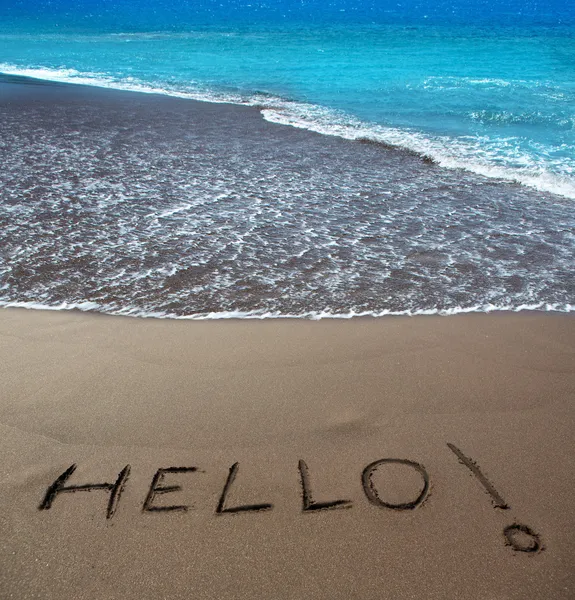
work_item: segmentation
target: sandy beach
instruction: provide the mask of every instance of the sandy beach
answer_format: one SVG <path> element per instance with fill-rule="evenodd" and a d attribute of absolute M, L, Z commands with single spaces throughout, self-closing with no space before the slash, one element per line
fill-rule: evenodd
<path fill-rule="evenodd" d="M 477 599 L 572 598 L 575 594 L 575 524 L 571 459 L 574 450 L 575 320 L 571 316 L 535 313 L 343 320 L 187 321 L 124 318 L 76 313 L 7 309 L 0 311 L 1 370 L 0 417 L 2 468 L 0 536 L 2 598 L 178 599 L 189 598 L 469 598 Z M 95 489 L 65 489 L 92 484 Z"/>
<path fill-rule="evenodd" d="M 575 3 L 559 2 L 361 2 L 132 0 L 29 2 L 0 3 L 0 600 L 575 600 L 575 273 L 575 126 Z"/>

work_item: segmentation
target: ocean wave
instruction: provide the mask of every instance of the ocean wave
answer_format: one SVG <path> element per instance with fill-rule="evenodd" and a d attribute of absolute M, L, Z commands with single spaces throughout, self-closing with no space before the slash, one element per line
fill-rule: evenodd
<path fill-rule="evenodd" d="M 328 310 L 322 311 L 310 311 L 294 314 L 265 311 L 228 311 L 179 315 L 162 311 L 147 311 L 134 307 L 113 308 L 93 302 L 61 303 L 52 305 L 31 301 L 0 301 L 0 308 L 19 308 L 31 310 L 92 312 L 116 316 L 178 320 L 217 320 L 240 319 L 244 320 L 289 319 L 318 320 L 329 319 L 349 319 L 361 317 L 379 318 L 389 316 L 419 316 L 423 315 L 448 316 L 459 314 L 503 312 L 510 312 L 515 313 L 527 311 L 570 313 L 575 311 L 575 305 L 569 304 L 547 303 L 542 302 L 531 304 L 523 304 L 518 306 L 489 304 L 464 307 L 458 306 L 447 309 L 409 309 L 401 311 L 386 310 L 376 311 L 357 311 L 351 310 L 344 313 L 333 313 Z"/>
<path fill-rule="evenodd" d="M 426 134 L 413 129 L 388 126 L 362 121 L 342 111 L 309 103 L 295 101 L 261 92 L 245 95 L 206 87 L 199 82 L 188 82 L 186 89 L 164 83 L 152 84 L 130 77 L 120 78 L 101 73 L 83 72 L 68 68 L 22 67 L 0 62 L 0 73 L 57 82 L 77 84 L 144 93 L 159 94 L 205 102 L 243 105 L 257 108 L 266 120 L 273 123 L 304 129 L 318 133 L 358 141 L 370 141 L 411 151 L 444 168 L 466 170 L 482 176 L 519 184 L 545 192 L 575 199 L 575 182 L 573 165 L 564 162 L 553 163 L 554 171 L 546 161 L 535 162 L 532 156 L 521 152 L 512 139 L 494 139 L 476 136 L 456 137 Z M 451 78 L 453 85 L 471 84 L 504 86 L 511 83 L 502 80 L 459 78 Z M 434 78 L 428 78 L 429 85 L 445 85 L 447 81 L 436 82 Z"/>
<path fill-rule="evenodd" d="M 460 76 L 433 76 L 426 78 L 423 82 L 423 86 L 427 89 L 454 89 L 474 87 L 486 89 L 489 88 L 510 88 L 527 87 L 531 88 L 545 86 L 549 85 L 548 82 L 532 81 L 520 79 L 483 78 Z"/>
<path fill-rule="evenodd" d="M 341 116 L 328 109 L 320 110 L 314 106 L 310 112 L 306 107 L 302 110 L 298 115 L 292 106 L 287 111 L 275 108 L 261 110 L 263 115 L 268 121 L 314 131 L 326 135 L 332 135 L 352 140 L 381 143 L 387 146 L 406 149 L 444 168 L 466 170 L 486 177 L 520 184 L 537 190 L 575 199 L 575 180 L 569 172 L 569 166 L 563 166 L 564 173 L 553 173 L 546 169 L 544 164 L 534 164 L 530 156 L 513 149 L 512 161 L 517 165 L 523 164 L 528 166 L 512 166 L 504 164 L 505 154 L 510 155 L 508 145 L 513 145 L 513 140 L 490 140 L 485 137 L 469 136 L 465 139 L 458 139 L 445 136 L 430 136 L 416 131 L 361 123 L 346 116 L 346 122 L 342 122 Z"/>
<path fill-rule="evenodd" d="M 469 117 L 473 120 L 482 123 L 494 123 L 506 125 L 513 124 L 529 124 L 558 126 L 567 129 L 575 129 L 575 115 L 567 116 L 553 115 L 545 114 L 539 111 L 517 113 L 509 111 L 479 110 L 469 113 Z"/>

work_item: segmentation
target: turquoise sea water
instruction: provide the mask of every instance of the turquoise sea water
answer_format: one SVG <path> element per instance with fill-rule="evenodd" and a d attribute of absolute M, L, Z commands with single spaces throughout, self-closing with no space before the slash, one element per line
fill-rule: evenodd
<path fill-rule="evenodd" d="M 202 99 L 257 104 L 266 119 L 348 138 L 371 138 L 426 154 L 443 166 L 462 168 L 488 176 L 515 180 L 537 189 L 575 198 L 575 28 L 570 22 L 541 25 L 533 24 L 533 20 L 512 25 L 508 17 L 503 24 L 443 22 L 436 15 L 432 23 L 400 24 L 355 22 L 289 21 L 247 24 L 239 17 L 207 26 L 205 15 L 200 24 L 180 23 L 174 15 L 169 28 L 165 16 L 150 22 L 99 20 L 74 25 L 73 14 L 55 24 L 44 15 L 45 21 L 8 21 L 0 31 L 0 72 L 127 89 L 147 90 Z M 164 30 L 153 30 L 157 23 L 164 24 Z"/>

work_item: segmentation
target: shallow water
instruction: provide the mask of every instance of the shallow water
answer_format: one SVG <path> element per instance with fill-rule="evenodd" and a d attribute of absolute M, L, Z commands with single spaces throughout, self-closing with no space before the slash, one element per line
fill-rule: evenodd
<path fill-rule="evenodd" d="M 71 307 L 142 316 L 314 316 L 432 312 L 532 308 L 572 310 L 574 302 L 573 256 L 575 220 L 570 199 L 460 170 L 444 169 L 414 153 L 268 123 L 252 108 L 3 77 L 0 89 L 1 139 L 0 302 L 32 306 Z"/>

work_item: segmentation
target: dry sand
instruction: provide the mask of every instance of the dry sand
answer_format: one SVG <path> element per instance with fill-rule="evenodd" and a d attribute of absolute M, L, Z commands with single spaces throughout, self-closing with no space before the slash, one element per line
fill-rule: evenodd
<path fill-rule="evenodd" d="M 2 482 L 0 490 L 0 598 L 173 599 L 281 598 L 506 599 L 575 598 L 574 406 L 575 374 L 575 319 L 571 316 L 532 313 L 326 321 L 160 321 L 71 313 L 0 310 L 0 442 Z M 109 483 L 109 489 L 46 494 L 50 487 L 74 463 L 78 467 L 61 486 Z M 156 470 L 171 467 L 196 468 L 165 473 L 156 480 L 156 488 L 180 486 L 180 490 L 149 492 Z M 514 524 L 526 525 L 534 536 L 511 530 L 508 537 L 520 551 L 506 543 L 504 529 Z M 236 507 L 271 503 L 269 510 L 229 512 Z M 373 461 L 392 458 L 418 464 L 383 462 L 362 474 Z M 188 506 L 188 510 L 142 510 L 146 507 Z M 458 460 L 455 449 L 477 462 L 466 465 Z M 221 495 L 233 464 L 234 468 L 224 502 Z M 321 505 L 338 500 L 349 502 L 330 508 Z M 110 497 L 116 513 L 106 519 Z M 303 493 L 301 472 L 307 474 L 307 490 Z M 122 471 L 124 485 L 113 487 Z M 46 499 L 50 509 L 38 510 Z"/>

